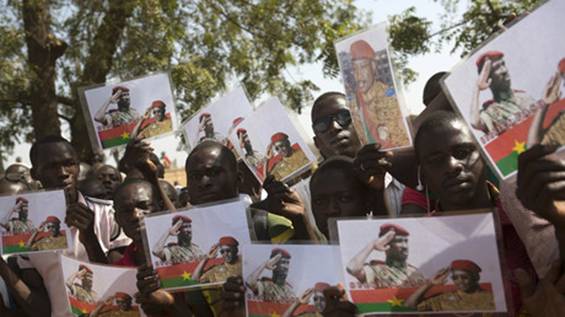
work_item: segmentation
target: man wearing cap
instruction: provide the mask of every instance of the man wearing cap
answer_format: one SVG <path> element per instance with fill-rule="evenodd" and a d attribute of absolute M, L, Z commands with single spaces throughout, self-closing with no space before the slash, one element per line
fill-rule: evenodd
<path fill-rule="evenodd" d="M 204 132 L 204 135 L 200 138 L 199 142 L 201 142 L 207 139 L 210 139 L 215 140 L 219 142 L 224 143 L 224 137 L 220 134 L 216 132 L 215 132 L 211 114 L 207 112 L 205 112 L 200 115 L 199 120 L 199 128 L 198 132 L 200 135 L 200 132 Z"/>
<path fill-rule="evenodd" d="M 548 89 L 544 97 L 544 104 L 537 112 L 533 120 L 529 130 L 527 148 L 529 148 L 538 143 L 550 145 L 565 145 L 565 98 L 561 98 L 561 83 L 565 88 L 565 58 L 562 58 L 558 64 L 558 70 L 552 77 L 547 85 Z"/>
<path fill-rule="evenodd" d="M 403 119 L 396 96 L 394 87 L 388 85 L 383 82 L 383 78 L 379 77 L 378 65 L 375 52 L 369 44 L 363 40 L 358 40 L 351 45 L 350 50 L 356 87 L 355 86 L 356 94 L 356 106 L 351 109 L 360 109 L 360 114 L 353 113 L 354 116 L 361 116 L 364 120 L 369 138 L 368 143 L 379 143 L 385 148 L 408 144 L 408 137 L 403 123 Z"/>
<path fill-rule="evenodd" d="M 291 255 L 285 250 L 278 248 L 274 248 L 271 253 L 270 259 L 261 265 L 252 273 L 250 275 L 246 281 L 247 285 L 259 301 L 278 302 L 288 303 L 294 301 L 296 297 L 291 285 L 286 282 L 288 274 Z M 261 277 L 261 275 L 265 269 L 272 271 L 272 278 Z"/>
<path fill-rule="evenodd" d="M 141 131 L 139 135 L 144 138 L 147 138 L 162 134 L 167 132 L 172 131 L 172 121 L 166 115 L 166 104 L 161 100 L 154 100 L 146 113 L 147 121 L 141 125 Z"/>
<path fill-rule="evenodd" d="M 295 300 L 293 304 L 286 310 L 282 317 L 322 317 L 322 313 L 325 308 L 326 304 L 326 300 L 324 294 L 323 295 L 324 290 L 330 288 L 331 286 L 324 282 L 317 282 L 314 287 L 309 289 L 305 290 L 300 298 Z M 307 306 L 302 309 L 298 309 L 302 305 L 308 305 L 312 299 L 313 306 Z"/>
<path fill-rule="evenodd" d="M 354 257 L 349 262 L 346 269 L 352 275 L 358 279 L 360 283 L 369 285 L 375 288 L 404 288 L 417 287 L 424 284 L 426 280 L 417 268 L 407 263 L 408 251 L 408 240 L 409 232 L 399 225 L 393 224 L 384 224 L 380 227 L 379 238 L 371 242 L 366 246 Z M 373 260 L 366 264 L 366 261 L 374 250 L 386 253 L 385 261 Z"/>
<path fill-rule="evenodd" d="M 140 116 L 135 109 L 131 107 L 129 90 L 127 87 L 117 86 L 112 89 L 112 95 L 102 107 L 95 114 L 94 120 L 102 124 L 104 129 L 109 129 L 121 126 L 138 120 Z M 114 103 L 117 105 L 117 109 L 108 110 L 109 106 Z"/>
<path fill-rule="evenodd" d="M 75 297 L 77 300 L 88 303 L 95 304 L 98 297 L 95 291 L 92 289 L 93 285 L 93 271 L 86 266 L 81 264 L 78 271 L 74 273 L 67 279 L 66 284 L 69 290 L 71 296 Z"/>
<path fill-rule="evenodd" d="M 242 270 L 241 258 L 238 254 L 238 241 L 234 238 L 230 236 L 221 237 L 218 244 L 213 245 L 206 257 L 202 259 L 196 268 L 193 273 L 193 279 L 197 280 L 201 283 L 209 283 L 222 282 L 226 281 L 228 277 L 237 276 L 241 276 Z M 218 252 L 219 251 L 223 259 L 223 263 L 214 265 L 204 271 L 204 269 L 209 260 L 215 259 Z"/>
<path fill-rule="evenodd" d="M 111 296 L 104 301 L 99 303 L 95 309 L 95 310 L 90 313 L 89 317 L 130 317 L 139 316 L 138 310 L 132 307 L 132 298 L 129 294 L 122 292 L 116 292 L 115 295 Z"/>
<path fill-rule="evenodd" d="M 178 215 L 173 218 L 172 222 L 172 226 L 157 243 L 154 248 L 153 254 L 166 264 L 171 265 L 188 262 L 198 261 L 204 257 L 204 253 L 202 251 L 196 244 L 192 243 L 192 220 L 188 217 Z M 170 236 L 177 236 L 177 242 L 172 242 L 164 246 Z"/>
<path fill-rule="evenodd" d="M 34 251 L 44 250 L 63 249 L 67 248 L 67 240 L 65 235 L 61 233 L 60 228 L 60 221 L 57 217 L 53 216 L 48 216 L 44 222 L 40 225 L 39 230 L 34 232 L 27 242 L 26 245 Z M 48 234 L 38 238 L 39 232 Z"/>
<path fill-rule="evenodd" d="M 279 132 L 272 135 L 270 144 L 267 151 L 267 173 L 264 175 L 273 175 L 276 180 L 281 180 L 293 172 L 309 163 L 308 159 L 298 143 L 293 144 L 291 145 L 288 135 L 282 132 Z"/>
<path fill-rule="evenodd" d="M 258 171 L 262 169 L 264 165 L 264 159 L 262 155 L 253 149 L 251 142 L 248 135 L 247 130 L 243 128 L 239 128 L 236 132 L 239 142 L 240 148 L 244 150 L 245 154 L 245 161 L 252 166 Z"/>
<path fill-rule="evenodd" d="M 19 217 L 4 221 L 0 222 L 0 226 L 4 227 L 9 233 L 15 235 L 15 234 L 26 233 L 34 231 L 35 229 L 32 223 L 28 218 L 28 208 L 29 204 L 28 200 L 23 197 L 16 197 L 16 203 L 12 211 L 8 214 L 6 218 L 9 218 L 12 214 L 17 213 Z"/>
<path fill-rule="evenodd" d="M 492 134 L 497 135 L 503 132 L 510 126 L 531 114 L 535 105 L 535 100 L 523 91 L 512 89 L 510 75 L 504 60 L 504 53 L 499 51 L 487 51 L 478 58 L 476 62 L 479 74 L 479 78 L 477 83 L 470 115 L 473 128 L 480 130 L 486 134 Z M 485 90 L 489 87 L 494 98 L 483 103 L 480 108 L 479 101 L 480 92 Z"/>
<path fill-rule="evenodd" d="M 432 311 L 436 312 L 443 311 L 486 311 L 495 309 L 494 299 L 491 291 L 483 290 L 479 284 L 481 268 L 475 262 L 468 260 L 456 260 L 451 263 L 450 267 L 442 269 L 429 281 L 414 292 L 405 302 L 405 306 L 415 308 L 419 311 Z M 435 296 L 425 299 L 424 296 L 428 290 L 434 286 L 446 284 L 447 276 L 451 271 L 451 278 L 456 287 L 456 291 L 445 292 Z"/>

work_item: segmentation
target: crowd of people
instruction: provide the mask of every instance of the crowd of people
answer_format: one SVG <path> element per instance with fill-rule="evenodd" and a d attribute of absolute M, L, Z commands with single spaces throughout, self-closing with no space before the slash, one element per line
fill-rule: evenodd
<path fill-rule="evenodd" d="M 146 264 L 143 242 L 143 218 L 150 213 L 178 209 L 242 197 L 249 198 L 253 236 L 258 241 L 275 244 L 310 241 L 317 243 L 331 243 L 331 219 L 362 217 L 432 216 L 476 209 L 492 209 L 500 226 L 499 235 L 509 315 L 544 317 L 565 316 L 565 268 L 562 260 L 565 253 L 565 161 L 554 154 L 558 146 L 542 144 L 534 145 L 520 155 L 516 185 L 489 178 L 489 169 L 466 123 L 452 108 L 438 82 L 447 73 L 441 72 L 430 78 L 423 92 L 423 100 L 427 107 L 413 122 L 415 130 L 413 147 L 392 152 L 382 150 L 379 143 L 363 145 L 354 127 L 344 93 L 326 92 L 316 99 L 311 110 L 314 143 L 323 158 L 308 178 L 306 190 L 298 190 L 269 176 L 262 186 L 230 149 L 221 143 L 205 138 L 188 155 L 185 166 L 188 186 L 179 191 L 164 179 L 164 168 L 148 142 L 138 139 L 130 142 L 117 167 L 95 160 L 89 164 L 82 163 L 71 143 L 60 136 L 48 136 L 35 141 L 30 151 L 31 169 L 19 163 L 9 166 L 0 182 L 0 194 L 13 195 L 41 189 L 64 189 L 67 205 L 65 221 L 74 237 L 74 245 L 65 254 L 83 261 L 138 268 L 136 301 L 148 316 L 243 316 L 245 291 L 248 287 L 254 292 L 284 292 L 284 285 L 277 285 L 276 271 L 284 267 L 284 253 L 276 254 L 277 261 L 264 264 L 273 271 L 272 284 L 244 283 L 242 277 L 230 277 L 223 285 L 206 296 L 200 291 L 169 293 L 161 288 L 155 269 Z M 0 275 L 6 287 L 1 293 L 0 316 L 72 316 L 64 299 L 65 288 L 56 253 L 42 253 L 0 259 Z M 461 287 L 461 292 L 476 293 L 480 269 L 473 263 L 456 261 L 430 281 L 414 274 L 414 268 L 402 261 L 395 261 L 395 254 L 408 241 L 401 228 L 387 228 L 375 242 L 368 245 L 347 265 L 347 271 L 361 282 L 392 286 L 413 284 L 419 288 L 405 304 L 427 312 L 443 304 L 441 298 L 431 302 L 421 301 L 424 292 L 450 274 L 472 280 Z M 178 242 L 155 250 L 155 256 L 175 263 L 198 258 L 201 271 L 207 260 L 204 250 L 182 247 L 190 242 L 190 221 L 182 218 L 172 220 Z M 347 301 L 342 287 L 326 285 L 313 291 L 317 300 L 318 316 L 352 316 L 356 314 L 356 306 Z M 226 238 L 219 242 L 228 267 L 237 257 L 238 243 Z M 365 269 L 366 258 L 374 249 L 386 250 L 387 262 Z M 20 212 L 0 227 L 13 228 L 26 225 L 26 212 Z M 205 280 L 212 278 L 210 272 L 196 277 Z M 266 198 L 261 199 L 261 189 L 267 192 Z"/>

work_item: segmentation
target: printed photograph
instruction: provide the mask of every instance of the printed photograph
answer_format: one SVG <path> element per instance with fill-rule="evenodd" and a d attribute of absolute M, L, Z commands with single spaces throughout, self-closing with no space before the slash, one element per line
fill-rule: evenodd
<path fill-rule="evenodd" d="M 247 316 L 259 317 L 282 316 L 286 317 L 301 316 L 320 316 L 325 307 L 326 302 L 322 292 L 326 289 L 343 283 L 340 265 L 339 247 L 324 245 L 262 245 L 256 244 L 244 247 L 244 256 L 243 275 L 247 289 L 246 294 L 246 302 Z M 324 259 L 324 265 L 320 266 L 320 259 Z"/>
<path fill-rule="evenodd" d="M 106 265 L 99 265 L 78 261 L 72 258 L 61 255 L 61 263 L 65 284 L 66 293 L 69 301 L 70 309 L 74 316 L 85 317 L 101 317 L 105 316 L 122 317 L 132 317 L 145 316 L 142 312 L 139 306 L 135 301 L 134 295 L 138 291 L 136 285 L 136 278 L 137 270 L 134 268 L 115 267 Z"/>
<path fill-rule="evenodd" d="M 42 252 L 60 250 L 66 250 L 71 244 L 71 237 L 70 230 L 64 222 L 66 210 L 65 196 L 63 190 L 59 191 L 39 192 L 12 196 L 0 197 L 0 229 L 2 252 L 3 255 Z"/>
<path fill-rule="evenodd" d="M 253 112 L 253 107 L 248 99 L 245 91 L 243 87 L 238 85 L 215 101 L 202 108 L 183 124 L 183 131 L 190 148 L 193 148 L 201 142 L 205 140 L 215 140 L 233 149 L 233 145 L 230 141 L 229 136 L 235 132 L 237 127 L 247 116 Z"/>
<path fill-rule="evenodd" d="M 165 289 L 181 289 L 221 284 L 230 276 L 240 276 L 242 264 L 241 249 L 243 245 L 250 243 L 250 235 L 247 223 L 246 204 L 242 200 L 204 207 L 196 207 L 183 211 L 149 216 L 145 218 L 146 239 L 150 252 L 150 259 L 161 281 L 161 286 Z"/>
<path fill-rule="evenodd" d="M 492 213 L 470 215 L 371 220 L 338 220 L 338 228 L 341 254 L 346 285 L 352 300 L 358 307 L 362 314 L 382 313 L 413 314 L 417 312 L 446 313 L 505 312 L 506 308 L 499 257 Z"/>
<path fill-rule="evenodd" d="M 559 29 L 565 16 L 565 3 L 561 1 L 552 1 L 545 4 L 487 43 L 454 68 L 449 76 L 444 79 L 443 84 L 457 109 L 472 129 L 473 133 L 500 177 L 504 179 L 511 177 L 516 173 L 518 155 L 537 143 L 565 146 L 565 42 Z"/>
<path fill-rule="evenodd" d="M 407 113 L 403 108 L 400 94 L 395 83 L 394 73 L 391 64 L 391 59 L 388 47 L 388 36 L 385 23 L 381 23 L 366 31 L 351 36 L 339 41 L 335 45 L 346 93 L 348 105 L 352 113 L 353 122 L 360 136 L 364 136 L 364 143 L 380 143 L 384 149 L 390 149 L 411 146 L 411 135 L 406 121 Z"/>
<path fill-rule="evenodd" d="M 236 132 L 230 137 L 236 151 L 261 183 L 270 175 L 283 182 L 296 176 L 308 169 L 316 160 L 316 158 L 290 119 L 283 106 L 277 98 L 272 98 L 266 101 L 242 122 L 238 126 Z"/>
<path fill-rule="evenodd" d="M 127 144 L 132 137 L 152 138 L 172 133 L 176 128 L 176 111 L 170 78 L 168 73 L 158 73 L 128 81 L 91 88 L 82 88 L 86 105 L 86 112 L 89 116 L 88 122 L 91 126 L 91 131 L 93 131 L 98 145 L 101 149 L 106 149 Z"/>

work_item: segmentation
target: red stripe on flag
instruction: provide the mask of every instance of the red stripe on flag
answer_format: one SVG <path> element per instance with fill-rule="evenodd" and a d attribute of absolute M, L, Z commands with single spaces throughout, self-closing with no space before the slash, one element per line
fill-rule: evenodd
<path fill-rule="evenodd" d="M 79 300 L 72 296 L 68 296 L 69 300 L 71 306 L 76 308 L 81 311 L 87 313 L 92 311 L 96 308 L 96 304 L 87 303 Z"/>
<path fill-rule="evenodd" d="M 249 300 L 247 303 L 248 307 L 249 314 L 260 315 L 266 315 L 270 316 L 275 313 L 281 315 L 290 307 L 291 303 L 279 303 L 260 301 Z"/>
<path fill-rule="evenodd" d="M 393 298 L 406 300 L 417 288 L 387 288 L 385 289 L 377 289 L 351 290 L 351 298 L 354 303 L 376 303 L 385 302 Z M 435 286 L 426 292 L 425 299 L 442 293 L 454 291 L 456 290 L 455 285 L 442 285 L 440 286 Z M 480 288 L 486 291 L 492 291 L 492 285 L 489 283 L 480 283 Z"/>
<path fill-rule="evenodd" d="M 32 234 L 33 233 L 20 233 L 22 234 L 10 235 L 6 235 L 2 237 L 3 246 L 5 247 L 10 246 L 16 246 L 20 244 L 20 242 L 27 243 Z M 42 238 L 49 236 L 51 236 L 51 232 L 38 232 L 38 233 L 35 238 L 35 242 Z M 65 235 L 65 230 L 60 230 L 61 235 Z"/>
<path fill-rule="evenodd" d="M 184 272 L 191 273 L 194 271 L 199 262 L 195 261 L 196 262 L 183 263 L 172 266 L 166 267 L 157 268 L 156 271 L 161 279 L 175 278 L 183 275 Z M 223 258 L 216 258 L 208 261 L 205 267 L 205 270 L 209 268 L 214 265 L 223 264 Z"/>
<path fill-rule="evenodd" d="M 98 133 L 100 140 L 102 141 L 115 138 L 120 137 L 125 133 L 130 134 L 134 128 L 138 121 L 134 121 L 134 122 L 109 129 L 100 131 Z"/>

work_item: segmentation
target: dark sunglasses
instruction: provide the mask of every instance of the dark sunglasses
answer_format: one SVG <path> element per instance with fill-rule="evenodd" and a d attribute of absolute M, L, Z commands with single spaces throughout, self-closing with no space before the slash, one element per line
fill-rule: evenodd
<path fill-rule="evenodd" d="M 315 133 L 323 133 L 329 130 L 333 122 L 334 121 L 338 123 L 342 128 L 347 128 L 351 123 L 351 115 L 348 109 L 340 109 L 337 113 L 329 115 L 324 116 L 319 118 L 314 122 L 312 126 Z"/>

